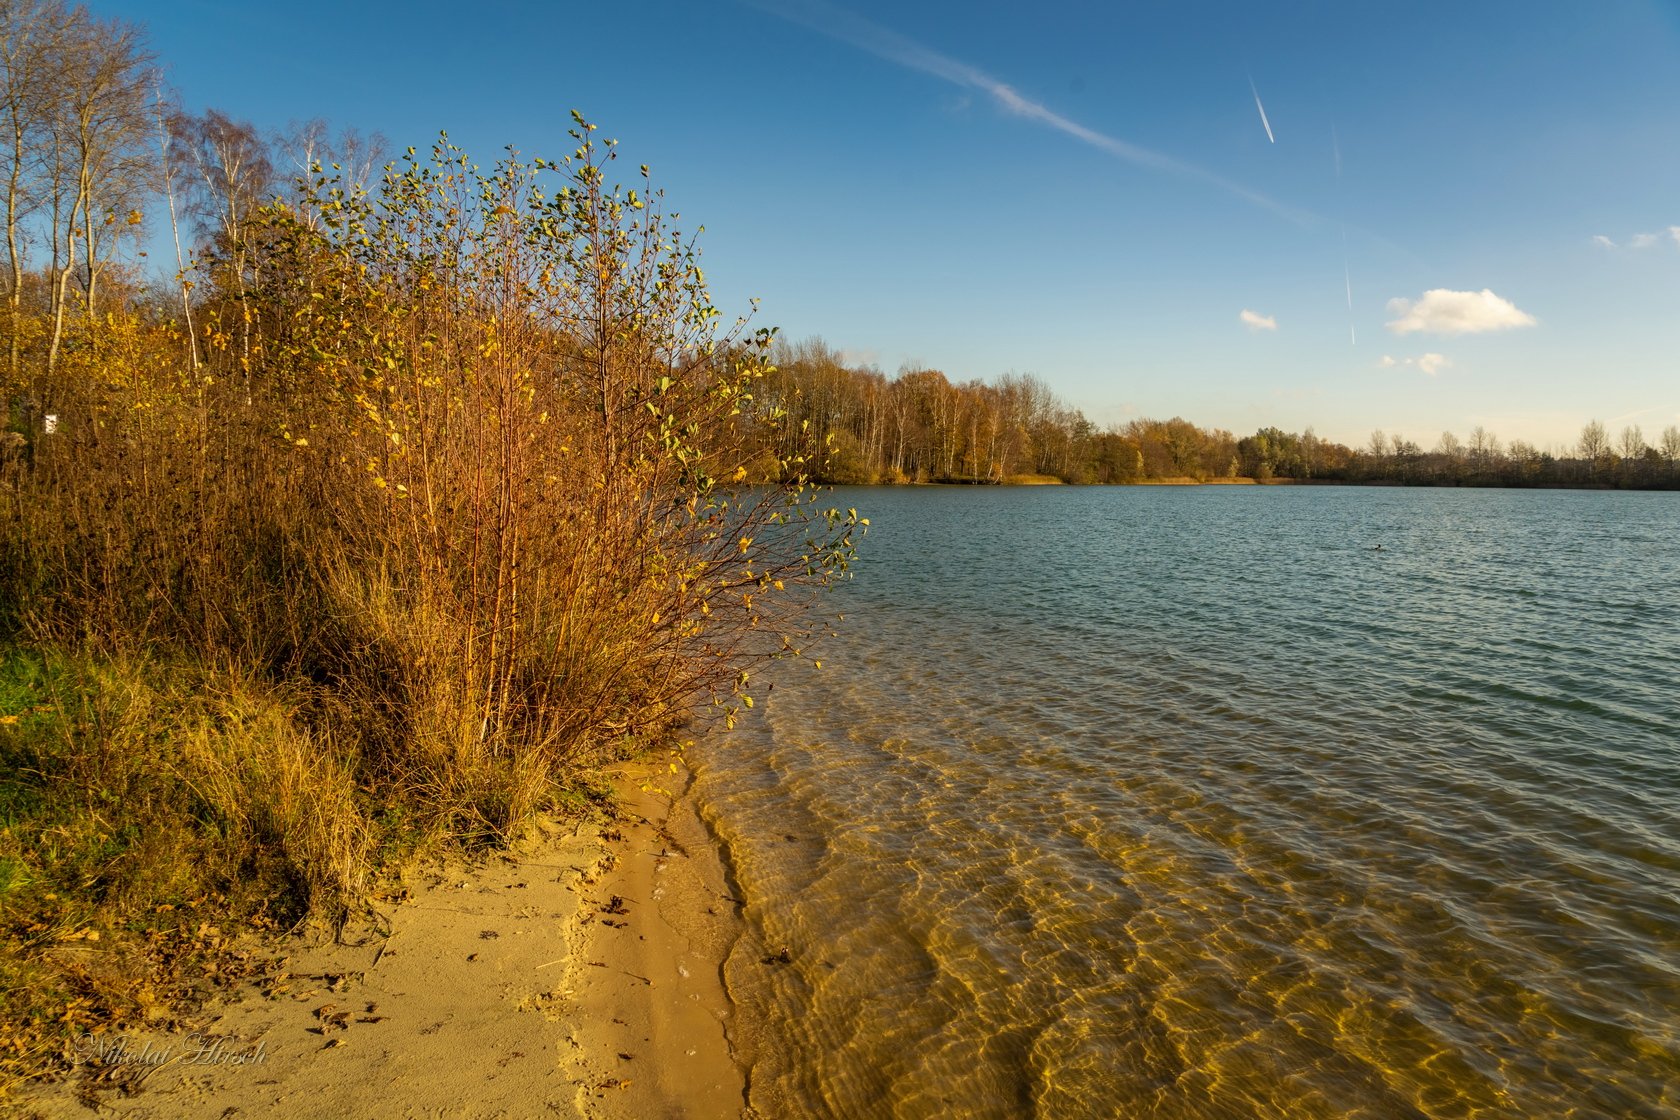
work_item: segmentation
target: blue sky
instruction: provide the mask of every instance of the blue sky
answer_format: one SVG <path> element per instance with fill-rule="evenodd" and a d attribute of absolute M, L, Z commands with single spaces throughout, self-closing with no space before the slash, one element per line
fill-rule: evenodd
<path fill-rule="evenodd" d="M 1567 445 L 1590 418 L 1656 433 L 1680 420 L 1680 7 L 1673 0 L 1247 4 L 764 0 L 626 5 L 513 3 L 289 4 L 277 14 L 240 4 L 93 2 L 98 13 L 142 22 L 190 108 L 217 108 L 267 129 L 314 117 L 385 134 L 396 146 L 424 145 L 442 128 L 486 163 L 510 142 L 529 154 L 564 154 L 569 111 L 577 107 L 619 141 L 628 172 L 646 161 L 687 225 L 704 224 L 707 274 L 726 313 L 761 299 L 760 320 L 796 339 L 813 335 L 890 373 L 909 361 L 960 379 L 1034 372 L 1100 424 L 1174 415 L 1244 434 L 1269 423 L 1362 445 L 1377 427 L 1432 445 L 1444 429 Z"/>

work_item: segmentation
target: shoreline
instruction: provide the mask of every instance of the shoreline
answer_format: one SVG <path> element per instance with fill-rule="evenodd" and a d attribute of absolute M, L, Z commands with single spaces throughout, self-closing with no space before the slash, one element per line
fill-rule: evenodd
<path fill-rule="evenodd" d="M 1242 476 L 1195 479 L 1185 475 L 1124 481 L 1071 483 L 1058 479 L 1051 482 L 964 480 L 940 480 L 893 482 L 879 481 L 869 483 L 820 481 L 816 484 L 828 488 L 875 490 L 957 489 L 976 490 L 1011 489 L 1030 487 L 1060 487 L 1073 489 L 1151 487 L 1257 486 L 1262 487 L 1327 487 L 1460 490 L 1563 491 L 1649 493 L 1675 492 L 1679 488 L 1672 486 L 1620 486 L 1607 482 L 1578 482 L 1540 481 L 1506 484 L 1496 482 L 1411 480 L 1387 478 L 1359 479 L 1276 477 L 1264 479 Z"/>
<path fill-rule="evenodd" d="M 618 798 L 612 819 L 542 820 L 533 843 L 471 861 L 457 857 L 411 872 L 397 898 L 376 906 L 377 917 L 336 944 L 297 936 L 250 947 L 277 960 L 269 975 L 171 1029 L 87 1036 L 74 1073 L 21 1087 L 4 1106 L 8 1114 L 52 1120 L 87 1117 L 92 1100 L 102 1114 L 146 1120 L 243 1115 L 514 1118 L 540 1114 L 596 1120 L 659 1116 L 731 1120 L 746 1113 L 746 1070 L 738 1063 L 727 1031 L 735 1013 L 723 983 L 723 962 L 744 928 L 720 848 L 686 797 L 693 775 L 649 761 L 606 768 Z"/>
<path fill-rule="evenodd" d="M 724 963 L 745 929 L 742 911 L 719 841 L 704 824 L 690 795 L 693 772 L 674 758 L 666 767 L 644 761 L 606 768 L 618 794 L 620 839 L 611 839 L 615 858 L 593 891 L 594 914 L 584 914 L 577 925 L 570 979 L 589 1031 L 569 1055 L 576 1082 L 608 1086 L 585 1099 L 582 1114 L 590 1118 L 682 1117 L 686 1120 L 733 1120 L 747 1114 L 748 1070 L 739 1062 L 731 1029 L 736 1011 L 724 982 Z"/>

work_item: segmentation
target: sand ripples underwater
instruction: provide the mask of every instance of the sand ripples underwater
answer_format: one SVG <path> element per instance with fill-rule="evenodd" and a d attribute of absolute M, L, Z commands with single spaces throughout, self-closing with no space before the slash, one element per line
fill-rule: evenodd
<path fill-rule="evenodd" d="M 847 618 L 820 671 L 790 665 L 742 731 L 700 744 L 699 804 L 732 855 L 750 927 L 726 966 L 754 1102 L 766 1117 L 1455 1117 L 1680 1116 L 1680 559 L 1680 494 L 1323 489 L 1142 489 L 861 491 L 840 495 L 874 520 L 856 576 L 833 600 Z"/>

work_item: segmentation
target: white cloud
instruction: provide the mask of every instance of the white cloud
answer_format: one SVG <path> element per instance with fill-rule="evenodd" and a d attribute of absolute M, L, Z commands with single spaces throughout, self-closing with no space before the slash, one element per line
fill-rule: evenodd
<path fill-rule="evenodd" d="M 838 354 L 841 364 L 853 368 L 878 368 L 881 360 L 880 352 L 874 348 L 842 348 Z"/>
<path fill-rule="evenodd" d="M 1422 332 L 1451 335 L 1486 332 L 1535 325 L 1535 319 L 1488 289 L 1479 292 L 1431 289 L 1416 302 L 1398 297 L 1389 301 L 1387 309 L 1398 317 L 1386 325 L 1395 334 Z"/>
<path fill-rule="evenodd" d="M 1249 309 L 1243 309 L 1239 315 L 1239 320 L 1252 330 L 1259 330 L 1276 331 L 1277 325 L 1275 317 L 1262 315 Z"/>
<path fill-rule="evenodd" d="M 1432 377 L 1436 376 L 1442 369 L 1449 368 L 1453 365 L 1452 361 L 1444 355 L 1436 352 L 1428 352 L 1420 356 L 1397 359 L 1388 355 L 1382 356 L 1378 363 L 1381 368 L 1409 367 L 1417 369 L 1426 375 Z"/>
<path fill-rule="evenodd" d="M 1665 239 L 1672 240 L 1676 247 L 1680 249 L 1680 225 L 1672 225 L 1656 232 L 1642 232 L 1634 234 L 1624 243 L 1625 247 L 1634 250 L 1644 250 L 1660 245 Z M 1606 248 L 1613 249 L 1618 247 L 1616 243 L 1604 235 L 1595 235 L 1592 239 L 1594 244 Z"/>

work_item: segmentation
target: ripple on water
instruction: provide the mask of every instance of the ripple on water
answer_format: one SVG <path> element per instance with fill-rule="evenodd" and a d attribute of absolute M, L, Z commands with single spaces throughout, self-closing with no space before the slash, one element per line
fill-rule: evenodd
<path fill-rule="evenodd" d="M 1680 835 L 1672 815 L 1679 784 L 1680 500 L 1674 495 L 1205 488 L 1201 490 L 875 491 L 847 495 L 875 524 L 841 604 L 849 618 L 818 672 L 791 665 L 740 732 L 701 745 L 697 797 L 734 861 L 750 929 L 726 966 L 762 1115 L 867 1117 L 1451 1117 L 1680 1115 Z"/>

